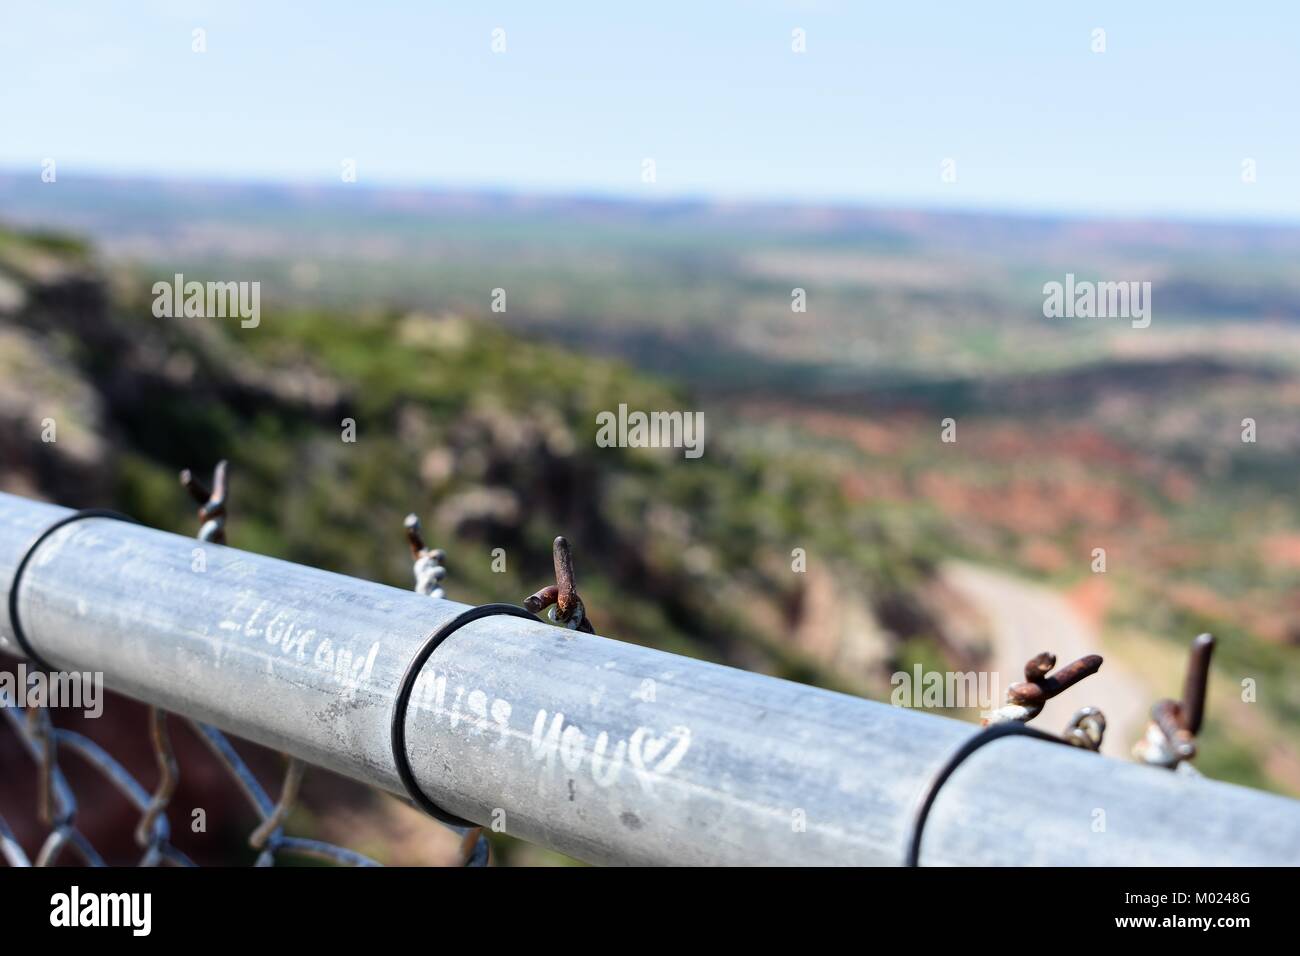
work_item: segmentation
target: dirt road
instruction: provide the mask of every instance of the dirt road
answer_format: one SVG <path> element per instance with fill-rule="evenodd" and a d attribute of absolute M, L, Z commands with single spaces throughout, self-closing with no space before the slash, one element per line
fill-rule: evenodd
<path fill-rule="evenodd" d="M 997 672 L 1001 695 L 1011 683 L 1022 681 L 1025 662 L 1041 651 L 1052 651 L 1061 665 L 1090 653 L 1099 653 L 1106 659 L 1100 671 L 1049 703 L 1033 724 L 1049 732 L 1060 732 L 1077 708 L 1090 704 L 1102 709 L 1108 724 L 1101 752 L 1128 760 L 1132 745 L 1145 730 L 1151 694 L 1131 673 L 1126 672 L 1114 655 L 1108 655 L 1099 635 L 1060 594 L 1040 585 L 988 567 L 953 562 L 940 569 L 943 580 L 979 610 L 987 620 L 994 643 L 992 669 Z"/>

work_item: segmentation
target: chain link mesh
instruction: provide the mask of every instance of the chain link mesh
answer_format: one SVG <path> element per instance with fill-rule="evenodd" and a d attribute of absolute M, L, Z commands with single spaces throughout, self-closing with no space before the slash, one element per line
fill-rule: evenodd
<path fill-rule="evenodd" d="M 38 780 L 37 817 L 50 830 L 34 859 L 27 857 L 6 820 L 0 815 L 0 851 L 11 866 L 50 866 L 72 853 L 82 865 L 105 866 L 104 859 L 77 825 L 78 800 L 59 762 L 60 751 L 72 751 L 96 771 L 140 812 L 135 841 L 143 849 L 138 866 L 195 866 L 190 857 L 173 845 L 166 810 L 180 773 L 171 748 L 166 726 L 168 714 L 155 708 L 150 711 L 151 741 L 162 772 L 158 788 L 152 795 L 102 746 L 82 734 L 54 726 L 48 708 L 25 707 L 5 693 L 0 709 L 35 765 Z M 244 794 L 259 821 L 248 842 L 259 851 L 256 866 L 272 866 L 280 855 L 307 857 L 340 865 L 371 866 L 379 864 L 360 853 L 325 842 L 286 835 L 283 824 L 296 799 L 305 765 L 290 758 L 278 801 L 273 801 L 227 737 L 214 727 L 195 721 L 187 721 Z"/>

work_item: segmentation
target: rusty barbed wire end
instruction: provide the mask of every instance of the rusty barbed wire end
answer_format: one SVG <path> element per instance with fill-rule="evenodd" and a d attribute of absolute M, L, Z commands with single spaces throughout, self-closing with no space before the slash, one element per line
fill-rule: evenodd
<path fill-rule="evenodd" d="M 1026 682 L 1037 683 L 1041 682 L 1056 664 L 1056 656 L 1049 652 L 1041 652 L 1025 664 L 1024 672 Z"/>
<path fill-rule="evenodd" d="M 1048 674 L 1056 662 L 1056 656 L 1048 652 L 1042 652 L 1027 662 L 1024 671 L 1027 680 L 1011 685 L 1007 691 L 1005 704 L 986 717 L 982 722 L 985 726 L 1011 721 L 1026 723 L 1040 714 L 1045 703 L 1100 669 L 1104 659 L 1099 655 L 1087 655 Z"/>
<path fill-rule="evenodd" d="M 1183 688 L 1182 700 L 1161 699 L 1151 709 L 1151 719 L 1145 735 L 1134 747 L 1134 757 L 1142 762 L 1172 770 L 1195 771 L 1185 763 L 1197 755 L 1196 737 L 1203 723 L 1211 659 L 1215 642 L 1212 635 L 1203 632 L 1192 641 Z"/>
<path fill-rule="evenodd" d="M 558 587 L 554 585 L 548 585 L 524 599 L 523 606 L 530 612 L 536 614 L 555 604 L 558 596 Z"/>
<path fill-rule="evenodd" d="M 186 492 L 190 494 L 197 504 L 201 505 L 205 504 L 212 494 L 206 486 L 189 468 L 182 470 L 179 474 L 180 483 Z"/>
<path fill-rule="evenodd" d="M 587 617 L 585 606 L 577 590 L 571 546 L 564 536 L 557 536 L 553 543 L 553 559 L 556 584 L 544 587 L 525 599 L 522 606 L 536 615 L 549 608 L 548 617 L 551 622 L 563 627 L 593 634 L 594 629 Z"/>
<path fill-rule="evenodd" d="M 223 459 L 215 465 L 212 491 L 208 501 L 201 507 L 201 517 L 208 519 L 224 513 L 227 494 L 228 462 Z"/>
<path fill-rule="evenodd" d="M 441 549 L 427 547 L 423 536 L 420 518 L 414 513 L 409 513 L 404 520 L 404 526 L 413 561 L 413 572 L 415 580 L 414 591 L 439 600 L 446 596 L 442 584 L 448 572 L 445 567 L 446 553 Z"/>
<path fill-rule="evenodd" d="M 228 493 L 228 462 L 224 459 L 218 462 L 214 469 L 213 483 L 210 490 L 190 469 L 181 470 L 179 477 L 181 484 L 199 506 L 197 512 L 201 527 L 197 536 L 200 540 L 221 544 L 226 543 L 225 526 L 227 513 L 226 508 Z"/>
<path fill-rule="evenodd" d="M 1196 637 L 1192 643 L 1182 696 L 1181 709 L 1183 727 L 1193 736 L 1199 733 L 1203 720 L 1211 660 L 1216 641 L 1210 633 L 1202 633 Z"/>
<path fill-rule="evenodd" d="M 576 612 L 581 613 L 582 603 L 577 591 L 573 565 L 572 552 L 567 539 L 559 535 L 553 541 L 553 557 L 555 574 L 558 591 L 556 602 L 556 620 L 561 623 L 568 623 Z"/>
<path fill-rule="evenodd" d="M 425 548 L 420 520 L 417 514 L 409 513 L 404 520 L 404 526 L 413 561 L 418 559 Z"/>

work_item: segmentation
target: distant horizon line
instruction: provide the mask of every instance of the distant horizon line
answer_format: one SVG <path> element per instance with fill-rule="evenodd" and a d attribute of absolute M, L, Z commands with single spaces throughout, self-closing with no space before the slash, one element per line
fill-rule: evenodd
<path fill-rule="evenodd" d="M 91 183 L 175 185 L 192 187 L 265 189 L 317 193 L 359 191 L 374 194 L 412 193 L 433 196 L 458 196 L 502 199 L 589 202 L 623 206 L 770 209 L 878 213 L 921 213 L 937 216 L 1054 222 L 1075 222 L 1218 227 L 1300 229 L 1300 217 L 1292 219 L 1199 211 L 1181 213 L 1155 209 L 1145 213 L 1113 210 L 1097 212 L 1063 207 L 1012 206 L 996 203 L 940 204 L 924 200 L 896 202 L 846 197 L 824 199 L 720 194 L 688 191 L 648 196 L 629 190 L 548 186 L 525 187 L 483 183 L 383 180 L 336 182 L 329 179 L 292 179 L 287 177 L 234 175 L 210 172 L 192 174 L 95 168 L 69 179 L 61 172 L 62 180 Z M 31 176 L 34 185 L 40 185 L 40 170 L 0 162 L 0 178 L 18 182 Z"/>

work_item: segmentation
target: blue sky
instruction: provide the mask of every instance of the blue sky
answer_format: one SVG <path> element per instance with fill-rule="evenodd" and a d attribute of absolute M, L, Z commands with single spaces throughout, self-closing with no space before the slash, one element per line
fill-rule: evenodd
<path fill-rule="evenodd" d="M 360 183 L 613 194 L 659 198 L 689 196 L 1133 215 L 1300 220 L 1300 4 L 844 2 L 467 3 L 77 2 L 9 3 L 0 22 L 0 167 L 39 174 L 42 159 L 55 158 L 60 178 L 109 173 L 321 183 L 339 182 L 342 159 L 355 159 Z M 207 53 L 191 52 L 193 29 L 206 29 Z M 806 30 L 807 53 L 791 52 L 793 29 Z M 1094 28 L 1106 30 L 1106 52 L 1091 52 Z M 506 52 L 491 51 L 493 29 L 505 30 Z M 1254 160 L 1257 182 L 1242 183 L 1242 162 Z M 641 182 L 645 158 L 656 163 L 656 183 Z M 942 162 L 955 159 L 956 182 L 942 181 Z"/>

